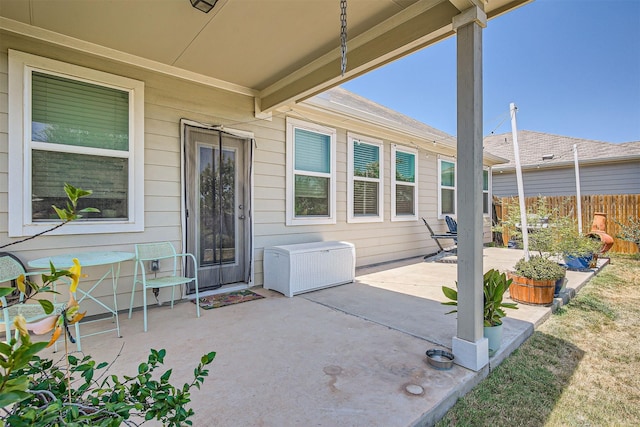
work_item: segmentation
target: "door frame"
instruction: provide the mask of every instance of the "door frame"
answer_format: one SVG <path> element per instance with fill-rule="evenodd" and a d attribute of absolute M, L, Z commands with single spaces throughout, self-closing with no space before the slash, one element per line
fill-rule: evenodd
<path fill-rule="evenodd" d="M 180 174 L 181 196 L 181 218 L 182 252 L 187 252 L 187 223 L 186 210 L 187 212 L 186 169 L 185 147 L 186 141 L 186 126 L 197 127 L 198 128 L 226 133 L 236 137 L 246 139 L 247 143 L 245 151 L 245 168 L 249 168 L 248 175 L 247 190 L 250 193 L 248 198 L 250 205 L 247 211 L 248 220 L 246 223 L 249 229 L 245 234 L 249 240 L 245 242 L 246 262 L 246 268 L 248 268 L 248 282 L 222 286 L 221 288 L 199 293 L 201 297 L 211 295 L 249 288 L 254 285 L 254 239 L 254 217 L 253 213 L 254 199 L 254 166 L 253 162 L 254 158 L 254 133 L 252 132 L 203 123 L 196 121 L 182 118 L 180 121 Z M 182 298 L 196 298 L 193 294 L 186 294 L 186 288 L 182 288 Z"/>

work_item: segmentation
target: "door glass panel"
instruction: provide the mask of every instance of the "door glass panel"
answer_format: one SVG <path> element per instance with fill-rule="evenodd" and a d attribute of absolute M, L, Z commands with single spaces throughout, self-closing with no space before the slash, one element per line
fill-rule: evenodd
<path fill-rule="evenodd" d="M 250 215 L 249 195 L 245 187 L 249 172 L 245 165 L 245 148 L 248 144 L 247 140 L 223 134 L 218 131 L 186 126 L 185 163 L 187 178 L 185 185 L 186 194 L 187 250 L 195 255 L 198 262 L 198 278 L 200 291 L 218 289 L 220 286 L 246 282 L 248 277 L 249 254 L 247 243 L 248 239 L 247 216 Z M 194 288 L 190 287 L 187 293 L 194 293 Z"/>
<path fill-rule="evenodd" d="M 199 173 L 199 262 L 201 266 L 235 262 L 236 256 L 235 192 L 236 182 L 235 151 L 222 149 L 222 160 L 219 150 L 208 146 L 201 146 L 199 150 L 199 158 L 200 162 Z"/>

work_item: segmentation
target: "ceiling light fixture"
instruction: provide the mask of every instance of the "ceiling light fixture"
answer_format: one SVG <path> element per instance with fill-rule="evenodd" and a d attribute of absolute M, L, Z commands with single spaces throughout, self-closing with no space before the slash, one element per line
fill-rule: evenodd
<path fill-rule="evenodd" d="M 207 13 L 213 9 L 218 0 L 190 0 L 192 6 L 197 9 L 205 13 Z"/>

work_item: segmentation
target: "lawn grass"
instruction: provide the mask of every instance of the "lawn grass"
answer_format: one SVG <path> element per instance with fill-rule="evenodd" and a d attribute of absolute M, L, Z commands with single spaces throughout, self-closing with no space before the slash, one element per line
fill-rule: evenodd
<path fill-rule="evenodd" d="M 569 304 L 558 311 L 534 332 L 531 338 L 512 354 L 481 383 L 455 405 L 436 426 L 640 426 L 640 259 L 636 257 L 613 256 L 610 264 L 591 280 Z"/>

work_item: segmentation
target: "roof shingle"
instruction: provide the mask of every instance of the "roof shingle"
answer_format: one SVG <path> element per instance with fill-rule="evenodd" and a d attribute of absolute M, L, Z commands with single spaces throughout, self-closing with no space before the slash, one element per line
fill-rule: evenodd
<path fill-rule="evenodd" d="M 574 157 L 573 150 L 573 144 L 577 145 L 579 161 L 600 161 L 605 162 L 617 160 L 640 158 L 640 141 L 617 144 L 593 140 L 582 139 L 526 130 L 518 131 L 518 143 L 520 154 L 520 162 L 522 166 L 558 166 L 564 163 L 573 162 Z M 509 160 L 509 162 L 498 167 L 507 169 L 515 167 L 512 133 L 497 134 L 484 137 L 484 150 Z"/>

